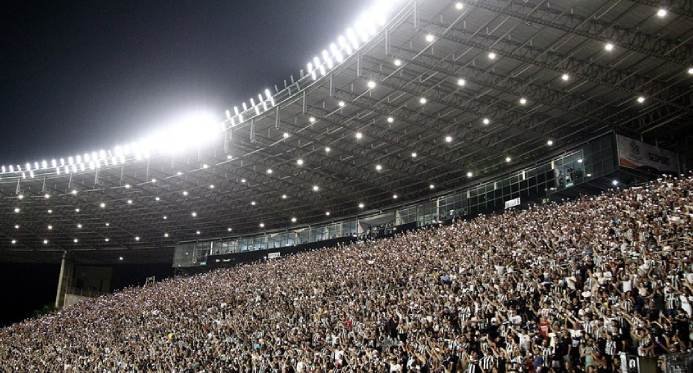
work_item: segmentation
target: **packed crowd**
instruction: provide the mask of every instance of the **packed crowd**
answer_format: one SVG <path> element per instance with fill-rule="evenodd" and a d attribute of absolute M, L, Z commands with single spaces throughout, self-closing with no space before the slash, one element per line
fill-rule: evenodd
<path fill-rule="evenodd" d="M 643 186 L 558 204 L 545 205 L 403 234 L 391 238 L 314 251 L 276 260 L 219 270 L 196 276 L 167 280 L 150 287 L 134 288 L 68 307 L 59 312 L 0 330 L 0 371 L 202 371 L 303 372 L 326 371 L 455 372 L 554 372 L 571 371 L 601 372 L 621 370 L 624 354 L 650 358 L 692 349 L 690 324 L 693 300 L 693 270 L 690 256 L 693 239 L 693 176 L 664 177 Z"/>

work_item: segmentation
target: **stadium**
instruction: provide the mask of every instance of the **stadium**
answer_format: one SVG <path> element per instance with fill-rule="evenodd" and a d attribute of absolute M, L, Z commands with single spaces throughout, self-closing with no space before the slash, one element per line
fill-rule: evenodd
<path fill-rule="evenodd" d="M 197 108 L 165 119 L 144 136 L 109 148 L 88 149 L 47 159 L 0 159 L 0 263 L 59 263 L 53 311 L 0 328 L 0 371 L 183 371 L 304 372 L 321 371 L 458 372 L 676 372 L 693 370 L 690 327 L 693 301 L 693 173 L 693 2 L 680 0 L 660 1 L 373 0 L 347 30 L 335 30 L 332 44 L 314 46 L 315 54 L 282 81 L 247 94 L 247 100 L 229 104 L 220 113 Z M 159 276 L 152 266 L 167 267 L 169 275 Z M 127 275 L 138 279 L 114 285 Z"/>

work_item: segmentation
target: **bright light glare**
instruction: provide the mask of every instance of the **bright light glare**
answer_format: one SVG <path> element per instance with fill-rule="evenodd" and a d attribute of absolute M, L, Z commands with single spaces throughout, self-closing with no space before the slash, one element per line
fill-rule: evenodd
<path fill-rule="evenodd" d="M 188 150 L 197 148 L 213 141 L 219 137 L 223 130 L 223 124 L 214 114 L 209 111 L 203 110 L 197 110 L 182 114 L 172 119 L 165 125 L 148 136 L 138 144 L 143 152 L 154 151 L 164 154 L 171 155 L 184 152 Z"/>

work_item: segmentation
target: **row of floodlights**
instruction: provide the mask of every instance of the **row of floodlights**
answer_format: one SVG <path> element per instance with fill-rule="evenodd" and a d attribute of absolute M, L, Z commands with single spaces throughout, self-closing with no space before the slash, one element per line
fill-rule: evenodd
<path fill-rule="evenodd" d="M 389 16 L 398 0 L 379 0 L 358 19 L 352 27 L 347 28 L 344 34 L 338 36 L 336 42 L 332 43 L 317 56 L 307 63 L 306 67 L 308 75 L 314 80 L 318 79 L 318 74 L 324 76 L 331 70 L 337 66 L 371 40 L 386 23 Z"/>

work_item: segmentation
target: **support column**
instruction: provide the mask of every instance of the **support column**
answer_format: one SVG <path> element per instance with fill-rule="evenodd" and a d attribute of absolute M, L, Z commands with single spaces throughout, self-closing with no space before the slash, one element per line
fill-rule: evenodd
<path fill-rule="evenodd" d="M 64 251 L 61 262 L 61 267 L 59 276 L 57 289 L 55 303 L 55 308 L 58 309 L 62 308 L 64 304 L 66 291 L 70 285 L 73 273 L 73 263 L 69 256 L 67 251 Z"/>

